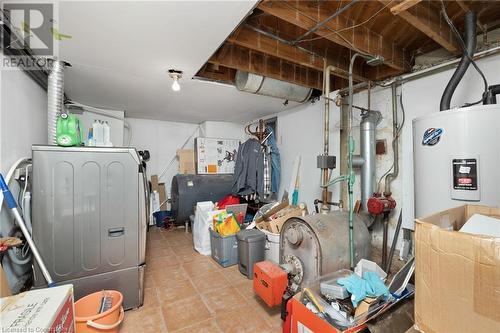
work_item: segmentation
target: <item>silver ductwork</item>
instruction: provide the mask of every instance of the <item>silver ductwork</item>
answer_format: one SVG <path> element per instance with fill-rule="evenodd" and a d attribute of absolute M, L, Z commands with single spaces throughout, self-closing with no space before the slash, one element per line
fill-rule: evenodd
<path fill-rule="evenodd" d="M 311 96 L 313 89 L 294 84 L 247 72 L 238 70 L 235 77 L 236 88 L 239 90 L 255 94 L 263 95 L 301 103 L 306 102 Z"/>
<path fill-rule="evenodd" d="M 47 95 L 48 105 L 47 109 L 48 135 L 48 145 L 56 145 L 56 128 L 58 116 L 62 113 L 64 98 L 64 68 L 67 64 L 63 61 L 55 60 L 51 60 L 50 65 L 48 79 Z"/>
<path fill-rule="evenodd" d="M 377 111 L 370 111 L 363 114 L 360 126 L 360 155 L 354 156 L 353 159 L 353 166 L 357 167 L 361 167 L 361 189 L 362 207 L 366 212 L 367 208 L 367 203 L 369 199 L 375 191 L 376 183 L 375 173 L 376 157 L 376 128 L 381 119 L 381 113 Z"/>

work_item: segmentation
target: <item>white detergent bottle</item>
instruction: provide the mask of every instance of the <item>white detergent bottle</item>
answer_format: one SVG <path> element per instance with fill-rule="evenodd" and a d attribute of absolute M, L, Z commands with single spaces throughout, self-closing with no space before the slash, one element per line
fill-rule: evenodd
<path fill-rule="evenodd" d="M 103 146 L 103 126 L 99 120 L 95 120 L 92 126 L 93 126 L 93 141 L 95 146 Z"/>
<path fill-rule="evenodd" d="M 110 127 L 107 121 L 105 121 L 103 125 L 104 141 L 104 145 L 108 147 L 112 147 L 113 146 L 111 141 L 110 138 Z"/>

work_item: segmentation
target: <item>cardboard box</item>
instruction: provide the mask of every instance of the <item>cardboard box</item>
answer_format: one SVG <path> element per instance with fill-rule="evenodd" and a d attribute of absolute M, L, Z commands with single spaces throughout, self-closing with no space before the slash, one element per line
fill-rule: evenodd
<path fill-rule="evenodd" d="M 33 290 L 13 296 L 1 298 L 0 301 L 1 311 L 0 315 L 2 332 L 50 332 L 71 333 L 75 331 L 73 289 L 72 285 L 64 285 L 57 287 Z"/>
<path fill-rule="evenodd" d="M 2 266 L 0 266 L 0 296 L 1 298 L 12 295 L 8 281 Z"/>
<path fill-rule="evenodd" d="M 195 174 L 196 170 L 195 163 L 195 152 L 194 150 L 184 149 L 181 149 L 177 150 L 177 156 L 179 160 L 179 173 L 184 174 Z"/>
<path fill-rule="evenodd" d="M 500 209 L 473 205 L 466 205 L 446 210 L 428 217 L 416 220 L 415 235 L 416 264 L 415 273 L 416 286 L 415 303 L 415 327 L 425 333 L 464 332 L 500 332 L 500 238 L 475 235 L 456 231 L 475 213 L 496 217 L 500 217 Z M 443 229 L 448 227 L 453 226 L 453 230 Z"/>
<path fill-rule="evenodd" d="M 270 220 L 257 223 L 257 227 L 268 231 L 272 233 L 280 233 L 283 225 L 289 218 L 293 217 L 302 216 L 302 210 L 297 207 L 288 206 L 275 214 L 279 216 Z"/>
<path fill-rule="evenodd" d="M 159 183 L 158 176 L 156 175 L 152 175 L 151 178 L 151 183 L 152 191 L 155 192 L 159 192 Z"/>
<path fill-rule="evenodd" d="M 159 183 L 158 186 L 159 199 L 160 209 L 161 211 L 165 211 L 167 210 L 166 193 L 165 187 L 165 183 Z"/>

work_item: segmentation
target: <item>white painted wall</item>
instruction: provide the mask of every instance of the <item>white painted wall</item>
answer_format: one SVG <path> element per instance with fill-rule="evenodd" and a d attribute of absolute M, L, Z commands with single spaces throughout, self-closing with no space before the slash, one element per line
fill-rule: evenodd
<path fill-rule="evenodd" d="M 206 121 L 201 124 L 202 132 L 205 137 L 215 138 L 234 139 L 244 140 L 246 136 L 244 132 L 244 125 L 241 123 L 228 122 L 212 121 Z"/>
<path fill-rule="evenodd" d="M 80 121 L 80 126 L 83 133 L 84 139 L 87 144 L 87 142 L 89 129 L 92 127 L 94 120 L 107 121 L 110 127 L 110 137 L 112 144 L 116 147 L 127 146 L 129 137 L 128 133 L 124 133 L 124 111 L 112 110 L 99 110 L 99 113 L 94 113 L 91 108 L 89 111 L 85 110 L 82 114 L 77 114 Z M 109 116 L 104 115 L 100 113 L 108 114 Z"/>
<path fill-rule="evenodd" d="M 46 92 L 32 80 L 29 76 L 19 69 L 0 69 L 0 170 L 5 175 L 15 161 L 22 157 L 31 157 L 31 145 L 35 143 L 42 144 L 47 144 L 47 99 Z M 0 54 L 0 59 L 3 63 L 3 55 Z"/>
<path fill-rule="evenodd" d="M 294 177 L 292 168 L 296 157 L 299 155 L 301 160 L 299 172 L 300 183 L 299 194 L 299 202 L 306 202 L 310 213 L 314 210 L 313 200 L 321 198 L 321 192 L 320 183 L 321 171 L 316 166 L 316 160 L 317 156 L 323 153 L 323 132 L 324 104 L 322 100 L 313 104 L 307 103 L 277 114 L 277 133 L 278 147 L 280 150 L 282 171 L 279 198 L 281 198 L 284 190 L 288 190 L 293 177 Z M 331 102 L 330 113 L 330 154 L 339 157 L 340 151 L 340 109 Z M 333 193 L 333 200 L 338 202 L 339 196 L 339 186 L 334 186 L 330 189 Z M 334 177 L 340 173 L 338 167 L 333 173 Z"/>
<path fill-rule="evenodd" d="M 160 175 L 165 169 L 165 174 L 160 178 L 160 182 L 165 182 L 167 191 L 169 191 L 172 177 L 178 172 L 178 162 L 176 158 L 176 151 L 181 148 L 186 141 L 185 149 L 193 149 L 194 145 L 194 138 L 198 136 L 200 132 L 198 124 L 183 123 L 133 118 L 126 118 L 131 130 L 131 135 L 130 146 L 134 147 L 138 150 L 149 150 L 151 157 L 149 161 L 147 170 L 148 176 L 155 175 Z"/>

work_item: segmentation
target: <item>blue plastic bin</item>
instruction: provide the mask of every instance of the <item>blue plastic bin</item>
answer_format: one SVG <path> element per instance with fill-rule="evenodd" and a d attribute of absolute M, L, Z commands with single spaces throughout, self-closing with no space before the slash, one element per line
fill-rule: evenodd
<path fill-rule="evenodd" d="M 155 218 L 157 228 L 158 227 L 163 227 L 166 219 L 171 217 L 172 216 L 172 212 L 170 211 L 158 211 L 152 214 Z"/>

